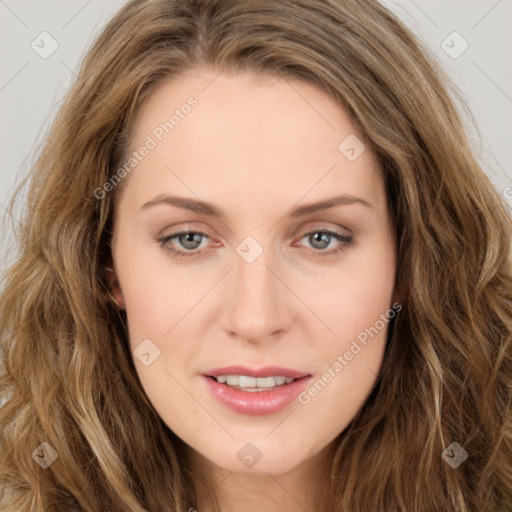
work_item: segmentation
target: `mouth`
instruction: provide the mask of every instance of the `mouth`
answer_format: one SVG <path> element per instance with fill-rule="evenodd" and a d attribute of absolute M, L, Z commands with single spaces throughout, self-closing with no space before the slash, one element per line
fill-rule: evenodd
<path fill-rule="evenodd" d="M 255 392 L 270 391 L 278 387 L 282 387 L 298 380 L 294 378 L 282 376 L 254 377 L 245 375 L 230 375 L 206 376 L 220 384 L 224 384 L 234 389 L 237 389 L 248 392 Z"/>
<path fill-rule="evenodd" d="M 231 366 L 212 370 L 206 373 L 205 376 L 216 381 L 217 383 L 226 385 L 233 388 L 251 392 L 271 390 L 277 387 L 284 386 L 305 377 L 309 376 L 309 374 L 296 370 L 277 366 L 267 367 L 257 369 L 241 366 Z"/>
<path fill-rule="evenodd" d="M 209 371 L 203 375 L 208 387 L 215 398 L 230 409 L 242 414 L 257 415 L 263 415 L 275 413 L 291 403 L 306 386 L 312 375 L 307 373 L 280 367 L 268 367 L 256 370 L 245 367 L 235 366 Z"/>

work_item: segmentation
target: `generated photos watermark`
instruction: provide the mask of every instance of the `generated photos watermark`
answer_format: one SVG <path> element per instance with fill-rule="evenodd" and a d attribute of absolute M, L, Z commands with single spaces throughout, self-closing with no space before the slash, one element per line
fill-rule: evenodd
<path fill-rule="evenodd" d="M 99 200 L 104 199 L 108 193 L 113 191 L 118 184 L 157 146 L 159 142 L 177 126 L 198 105 L 197 99 L 193 97 L 189 97 L 187 102 L 176 108 L 168 120 L 162 122 L 152 130 L 151 134 L 147 136 L 145 142 L 137 150 L 133 151 L 130 157 L 125 162 L 101 187 L 97 187 L 94 191 L 94 196 Z"/>
<path fill-rule="evenodd" d="M 341 355 L 338 355 L 336 361 L 331 364 L 327 369 L 308 389 L 300 393 L 297 398 L 302 405 L 306 405 L 310 403 L 313 397 L 317 396 L 358 354 L 368 345 L 369 337 L 372 339 L 381 331 L 385 328 L 389 321 L 395 317 L 397 313 L 401 311 L 402 305 L 395 302 L 390 309 L 387 310 L 385 314 L 381 314 L 379 320 L 376 321 L 373 326 L 368 327 L 358 334 L 357 339 L 352 340 L 350 348 Z"/>

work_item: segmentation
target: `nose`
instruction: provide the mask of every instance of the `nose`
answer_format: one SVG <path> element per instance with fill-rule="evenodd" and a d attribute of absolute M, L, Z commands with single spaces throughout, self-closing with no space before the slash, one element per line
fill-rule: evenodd
<path fill-rule="evenodd" d="M 291 293 L 283 283 L 286 281 L 273 264 L 270 250 L 266 250 L 252 263 L 247 262 L 235 252 L 233 253 L 234 268 L 226 281 L 225 296 L 220 315 L 220 320 L 223 328 L 229 335 L 251 343 L 263 343 L 276 340 L 278 336 L 287 331 L 291 325 L 292 315 Z"/>

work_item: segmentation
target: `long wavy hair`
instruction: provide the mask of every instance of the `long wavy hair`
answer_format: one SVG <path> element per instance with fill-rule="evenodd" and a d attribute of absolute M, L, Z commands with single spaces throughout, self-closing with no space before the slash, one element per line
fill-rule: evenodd
<path fill-rule="evenodd" d="M 512 325 L 511 214 L 472 151 L 455 99 L 464 100 L 422 43 L 390 12 L 375 0 L 132 0 L 120 9 L 92 44 L 33 164 L 17 237 L 19 255 L 5 274 L 0 302 L 0 346 L 3 356 L 0 397 L 4 402 L 0 410 L 0 508 L 3 512 L 42 511 L 184 512 L 195 505 L 195 494 L 184 444 L 161 420 L 140 385 L 129 350 L 125 313 L 112 302 L 106 273 L 111 261 L 110 241 L 115 193 L 98 199 L 94 193 L 113 177 L 127 153 L 135 117 L 158 84 L 197 66 L 305 80 L 332 95 L 362 131 L 383 167 L 387 195 L 398 239 L 396 284 L 403 306 L 390 331 L 384 359 L 375 389 L 351 423 L 338 437 L 329 464 L 324 490 L 330 512 L 512 511 Z M 454 441 L 467 451 L 469 457 L 455 470 L 440 455 Z M 36 463 L 32 452 L 45 441 L 59 456 L 46 470 Z"/>

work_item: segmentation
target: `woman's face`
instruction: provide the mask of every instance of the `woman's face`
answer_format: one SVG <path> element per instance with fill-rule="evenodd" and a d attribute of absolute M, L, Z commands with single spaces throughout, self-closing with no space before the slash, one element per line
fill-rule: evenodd
<path fill-rule="evenodd" d="M 372 389 L 382 362 L 393 298 L 395 275 L 395 242 L 381 170 L 369 148 L 362 145 L 363 136 L 340 106 L 322 90 L 300 81 L 266 78 L 251 74 L 229 74 L 200 69 L 160 86 L 140 113 L 131 150 L 137 153 L 116 207 L 113 253 L 118 284 L 114 286 L 117 301 L 126 308 L 130 341 L 135 367 L 145 392 L 165 423 L 209 464 L 239 473 L 282 473 L 297 468 L 329 445 L 354 417 Z"/>

